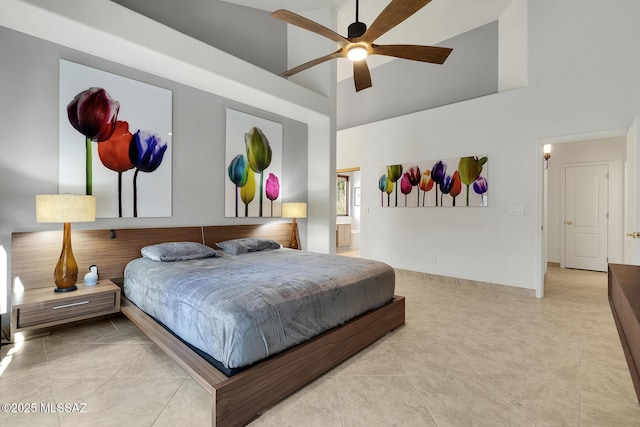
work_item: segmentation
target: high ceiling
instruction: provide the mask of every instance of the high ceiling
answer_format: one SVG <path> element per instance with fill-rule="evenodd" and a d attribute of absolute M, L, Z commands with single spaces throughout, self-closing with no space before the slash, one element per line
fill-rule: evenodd
<path fill-rule="evenodd" d="M 280 9 L 286 9 L 298 13 L 328 7 L 332 7 L 337 9 L 352 0 L 222 0 L 230 3 L 260 9 L 270 12 Z"/>
<path fill-rule="evenodd" d="M 180 0 L 111 0 L 119 4 L 274 73 L 279 73 L 287 69 L 287 35 L 286 24 L 269 16 L 270 12 L 279 9 L 287 9 L 303 15 L 316 10 L 330 8 L 336 10 L 336 32 L 345 35 L 347 26 L 355 20 L 355 0 Z M 497 20 L 512 0 L 433 0 L 425 7 L 377 40 L 377 44 L 414 44 L 435 45 Z M 360 2 L 359 20 L 370 25 L 391 0 L 368 0 Z M 382 76 L 400 72 L 395 65 L 396 71 L 376 71 L 377 67 L 389 63 L 412 62 L 380 56 L 374 56 L 367 59 L 374 81 L 378 72 Z M 340 59 L 337 63 L 339 82 L 352 77 L 352 67 L 349 61 Z M 351 90 L 348 85 L 340 84 L 338 91 L 339 99 L 343 90 Z M 461 63 L 461 67 L 474 67 L 469 63 Z M 399 113 L 389 112 L 388 118 Z M 347 109 L 342 109 L 342 114 L 348 114 Z M 425 105 L 424 109 L 434 107 Z"/>
<path fill-rule="evenodd" d="M 182 0 L 178 2 L 171 0 L 112 0 L 117 3 L 136 11 L 209 43 L 215 39 L 213 35 L 219 27 L 234 25 L 250 33 L 250 26 L 231 20 L 216 20 L 215 12 L 221 10 L 228 13 L 229 9 L 215 5 L 225 3 L 237 6 L 242 6 L 269 13 L 278 9 L 286 9 L 301 14 L 318 9 L 331 8 L 337 11 L 337 32 L 344 35 L 349 24 L 355 20 L 355 0 Z M 379 39 L 377 44 L 402 43 L 432 45 L 497 20 L 512 0 L 433 0 L 421 10 Z M 370 24 L 391 0 L 367 0 L 361 2 L 359 13 L 360 21 Z M 338 69 L 338 81 L 351 77 L 352 73 L 348 64 L 339 64 Z M 387 57 L 377 56 L 369 59 L 369 65 L 371 69 L 393 59 Z M 213 45 L 227 51 L 224 45 L 231 42 L 222 40 L 218 36 L 218 42 L 224 46 Z M 261 42 L 254 38 L 242 41 Z M 211 25 L 204 25 L 208 18 Z M 183 21 L 176 15 L 184 15 Z"/>

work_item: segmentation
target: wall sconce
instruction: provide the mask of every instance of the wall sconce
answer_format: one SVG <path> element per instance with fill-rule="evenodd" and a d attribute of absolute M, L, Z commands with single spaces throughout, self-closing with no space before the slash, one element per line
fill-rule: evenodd
<path fill-rule="evenodd" d="M 55 287 L 54 292 L 67 292 L 77 290 L 76 284 L 78 271 L 77 264 L 73 255 L 71 244 L 71 227 L 70 223 L 95 221 L 95 197 L 88 195 L 55 194 L 51 195 L 36 195 L 36 222 L 41 223 L 63 223 L 63 244 L 60 257 L 54 271 Z"/>
<path fill-rule="evenodd" d="M 549 164 L 549 160 L 551 156 L 551 144 L 545 144 L 543 148 L 544 157 L 545 161 L 544 165 L 544 169 L 548 169 Z"/>
<path fill-rule="evenodd" d="M 296 221 L 296 218 L 307 218 L 307 203 L 282 203 L 282 218 L 292 218 L 292 234 L 290 242 L 289 248 L 301 250 L 301 244 Z"/>

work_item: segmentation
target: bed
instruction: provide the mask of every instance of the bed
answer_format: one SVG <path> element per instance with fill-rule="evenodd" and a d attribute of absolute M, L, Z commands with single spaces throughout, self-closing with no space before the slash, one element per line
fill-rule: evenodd
<path fill-rule="evenodd" d="M 239 369 L 257 362 L 310 339 L 357 316 L 392 301 L 394 293 L 394 271 L 385 264 L 369 260 L 355 259 L 294 250 L 276 248 L 231 256 L 220 250 L 221 256 L 165 262 L 144 257 L 131 261 L 125 269 L 124 290 L 127 299 L 189 344 L 213 358 L 228 376 Z"/>
<path fill-rule="evenodd" d="M 370 306 L 359 309 L 360 313 L 349 313 L 335 325 L 325 325 L 318 335 L 285 340 L 282 348 L 274 347 L 253 361 L 239 363 L 240 372 L 226 373 L 216 367 L 196 348 L 170 332 L 163 325 L 128 299 L 127 294 L 136 295 L 126 284 L 121 311 L 213 396 L 213 426 L 228 426 L 245 425 L 267 409 L 391 331 L 404 324 L 405 310 L 404 298 L 393 295 L 393 287 L 386 286 L 379 299 L 369 302 Z M 255 237 L 272 239 L 287 244 L 291 231 L 289 222 L 258 225 L 185 227 L 160 229 L 88 230 L 74 231 L 74 252 L 79 265 L 89 265 L 100 259 L 100 277 L 110 277 L 117 283 L 124 284 L 124 267 L 135 259 L 140 258 L 141 247 L 166 242 L 192 241 L 215 247 L 216 242 L 236 238 Z M 35 232 L 31 233 L 14 233 L 12 237 L 12 277 L 19 277 L 25 287 L 42 287 L 52 272 L 33 270 L 32 265 L 53 265 L 59 254 L 60 232 Z M 241 264 L 255 264 L 255 260 L 249 263 L 249 258 L 263 258 L 292 254 L 295 259 L 313 256 L 303 252 L 279 249 L 266 253 L 224 257 L 208 261 Z M 350 263 L 348 259 L 329 257 L 330 261 Z M 375 280 L 388 281 L 388 271 Z M 328 274 L 327 284 L 333 281 Z M 270 280 L 266 276 L 263 285 Z M 195 260 L 194 264 L 205 262 Z M 295 269 L 291 265 L 291 275 Z"/>

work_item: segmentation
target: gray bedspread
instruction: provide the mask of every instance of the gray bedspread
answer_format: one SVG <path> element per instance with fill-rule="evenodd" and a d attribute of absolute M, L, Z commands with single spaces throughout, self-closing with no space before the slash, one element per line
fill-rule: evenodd
<path fill-rule="evenodd" d="M 124 286 L 126 297 L 144 311 L 162 323 L 185 341 L 215 358 L 229 368 L 238 368 L 256 362 L 311 338 L 391 300 L 394 294 L 395 276 L 392 268 L 382 262 L 284 249 L 280 249 L 233 256 L 174 262 L 159 262 L 141 258 L 132 261 L 126 266 Z"/>

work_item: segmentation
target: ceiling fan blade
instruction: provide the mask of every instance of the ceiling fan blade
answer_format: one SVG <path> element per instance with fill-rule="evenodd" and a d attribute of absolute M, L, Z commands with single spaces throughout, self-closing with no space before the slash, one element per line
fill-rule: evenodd
<path fill-rule="evenodd" d="M 332 59 L 346 56 L 344 51 L 342 48 L 332 53 L 312 60 L 295 67 L 280 74 L 281 77 L 289 77 L 314 66 L 322 63 Z"/>
<path fill-rule="evenodd" d="M 351 42 L 350 41 L 334 31 L 322 25 L 287 10 L 282 9 L 272 12 L 271 16 L 284 21 L 288 23 L 323 36 L 338 43 L 342 47 Z"/>
<path fill-rule="evenodd" d="M 371 43 L 391 29 L 392 29 L 432 1 L 430 0 L 393 0 L 387 6 L 378 16 L 362 37 L 362 41 L 366 43 Z"/>
<path fill-rule="evenodd" d="M 383 55 L 424 62 L 439 64 L 443 64 L 454 49 L 441 47 L 416 45 L 374 45 L 370 46 L 372 50 L 371 54 Z"/>
<path fill-rule="evenodd" d="M 366 89 L 372 86 L 371 77 L 369 69 L 367 64 L 365 60 L 362 60 L 353 62 L 354 68 L 354 80 L 356 92 Z"/>

